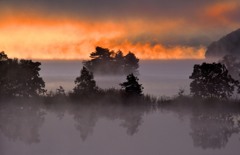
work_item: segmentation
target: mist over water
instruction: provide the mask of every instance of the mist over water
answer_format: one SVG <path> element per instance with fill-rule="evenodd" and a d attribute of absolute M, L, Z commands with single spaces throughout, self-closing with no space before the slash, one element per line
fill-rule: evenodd
<path fill-rule="evenodd" d="M 150 108 L 150 106 L 123 105 L 111 104 L 104 106 L 95 104 L 83 105 L 61 103 L 47 104 L 42 104 L 38 102 L 22 102 L 12 101 L 14 102 L 1 104 L 0 119 L 1 124 L 0 129 L 0 137 L 1 155 L 11 155 L 15 154 L 22 155 L 55 155 L 68 154 L 72 155 L 83 154 L 91 155 L 92 154 L 113 154 L 118 155 L 125 154 L 129 155 L 136 154 L 140 155 L 151 154 L 209 154 L 213 155 L 238 154 L 239 147 L 240 113 L 233 110 L 225 111 L 211 109 L 207 111 L 205 109 L 191 110 L 182 108 Z"/>
<path fill-rule="evenodd" d="M 177 94 L 180 88 L 185 89 L 186 93 L 189 93 L 189 84 L 190 82 L 189 77 L 193 70 L 193 65 L 202 63 L 205 60 L 155 60 L 153 61 L 141 60 L 139 70 L 140 73 L 139 78 L 139 83 L 143 84 L 144 88 L 143 93 L 153 95 L 157 97 L 162 96 L 172 96 Z M 49 90 L 55 91 L 60 85 L 63 86 L 66 91 L 71 91 L 74 86 L 74 81 L 76 77 L 80 75 L 80 71 L 82 67 L 82 61 L 43 61 L 40 73 L 46 83 L 46 88 Z M 121 88 L 119 84 L 126 80 L 126 76 L 112 76 L 98 75 L 94 75 L 98 86 L 101 88 Z"/>
<path fill-rule="evenodd" d="M 102 155 L 142 155 L 151 154 L 156 155 L 162 154 L 177 155 L 196 154 L 203 155 L 207 154 L 216 155 L 224 155 L 228 154 L 235 155 L 239 155 L 240 135 L 240 112 L 234 108 L 227 109 L 223 107 L 205 106 L 193 105 L 196 104 L 193 99 L 189 105 L 193 106 L 184 106 L 185 103 L 178 105 L 159 107 L 133 104 L 103 103 L 74 104 L 67 101 L 57 100 L 53 103 L 46 103 L 40 101 L 30 99 L 5 102 L 0 104 L 0 155 L 80 155 L 78 154 L 91 155 L 95 154 Z M 202 62 L 202 60 L 172 60 L 170 61 L 141 61 L 140 68 L 139 83 L 143 84 L 144 88 L 144 93 L 156 96 L 164 95 L 171 96 L 176 95 L 179 88 L 185 89 L 188 94 L 190 81 L 188 78 L 192 71 L 193 65 Z M 75 77 L 79 76 L 82 65 L 80 61 L 44 61 L 42 65 L 41 75 L 44 79 L 46 83 L 47 89 L 52 89 L 53 91 L 61 85 L 68 91 L 73 90 Z M 99 87 L 104 88 L 120 88 L 119 83 L 125 81 L 125 76 L 103 76 L 96 75 L 95 78 Z"/>

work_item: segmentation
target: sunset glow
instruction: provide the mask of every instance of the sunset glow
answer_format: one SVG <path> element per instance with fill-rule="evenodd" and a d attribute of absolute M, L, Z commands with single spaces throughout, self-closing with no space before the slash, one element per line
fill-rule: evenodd
<path fill-rule="evenodd" d="M 0 51 L 4 51 L 11 57 L 38 59 L 88 59 L 90 53 L 94 51 L 96 46 L 99 46 L 113 50 L 122 50 L 125 54 L 129 51 L 133 52 L 141 59 L 203 59 L 207 45 L 216 40 L 223 34 L 240 26 L 240 22 L 236 20 L 239 7 L 239 2 L 233 0 L 226 2 L 217 2 L 208 4 L 204 4 L 197 10 L 186 13 L 182 10 L 182 15 L 173 14 L 172 12 L 167 13 L 159 12 L 159 17 L 155 17 L 154 6 L 147 14 L 143 14 L 138 10 L 142 7 L 135 8 L 136 16 L 131 9 L 126 11 L 133 14 L 127 16 L 121 17 L 117 11 L 113 11 L 112 14 L 106 14 L 106 12 L 99 10 L 99 16 L 87 10 L 78 14 L 69 8 L 64 11 L 60 9 L 52 10 L 44 8 L 45 4 L 39 5 L 30 3 L 29 5 L 37 10 L 28 9 L 24 6 L 18 7 L 13 3 L 3 3 L 0 7 L 0 21 Z M 65 5 L 59 4 L 60 8 Z"/>
<path fill-rule="evenodd" d="M 152 45 L 149 43 L 132 43 L 126 39 L 129 31 L 133 34 L 140 33 L 140 28 L 144 27 L 145 25 L 140 26 L 133 21 L 124 25 L 121 23 L 113 23 L 109 22 L 105 23 L 96 23 L 76 21 L 72 20 L 66 21 L 52 21 L 36 19 L 30 19 L 20 18 L 22 19 L 16 18 L 11 18 L 5 19 L 6 24 L 1 23 L 0 35 L 1 33 L 0 40 L 1 49 L 7 52 L 10 57 L 41 59 L 88 59 L 90 51 L 92 53 L 97 45 L 115 50 L 121 50 L 125 53 L 129 51 L 135 52 L 137 56 L 142 59 L 181 59 L 190 58 L 199 59 L 204 58 L 204 47 L 197 48 L 184 46 L 177 46 L 167 47 L 158 43 L 159 44 Z M 166 23 L 166 27 L 174 27 L 174 23 Z M 158 29 L 155 27 L 152 31 L 162 31 L 164 27 Z"/>

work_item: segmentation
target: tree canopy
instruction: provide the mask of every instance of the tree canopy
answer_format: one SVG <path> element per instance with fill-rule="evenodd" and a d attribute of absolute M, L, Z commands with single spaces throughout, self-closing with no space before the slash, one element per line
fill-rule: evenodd
<path fill-rule="evenodd" d="M 129 74 L 126 79 L 127 79 L 127 81 L 120 84 L 120 86 L 124 89 L 126 94 L 131 95 L 142 95 L 142 91 L 143 89 L 142 84 L 139 84 L 138 81 L 139 79 L 135 76 L 133 75 L 135 74 Z"/>
<path fill-rule="evenodd" d="M 31 60 L 26 60 L 20 59 L 22 60 L 14 59 L 9 59 L 5 53 L 1 51 L 0 56 L 0 74 L 1 72 L 0 81 L 0 96 L 8 96 L 31 97 L 39 95 L 45 93 L 45 89 L 44 91 L 45 84 L 43 80 L 40 76 L 39 74 L 41 62 L 34 62 Z"/>
<path fill-rule="evenodd" d="M 139 59 L 131 52 L 124 56 L 122 51 L 115 52 L 106 48 L 98 47 L 96 47 L 96 51 L 91 53 L 90 56 L 91 60 L 83 62 L 84 66 L 90 71 L 95 73 L 108 74 L 124 74 L 129 75 L 127 74 L 133 73 L 137 74 L 138 72 L 139 64 Z"/>
<path fill-rule="evenodd" d="M 190 84 L 190 89 L 191 93 L 195 96 L 206 98 L 210 97 L 221 98 L 226 98 L 231 97 L 235 89 L 235 86 L 237 86 L 239 82 L 238 81 L 233 79 L 229 74 L 227 69 L 224 64 L 218 63 L 204 63 L 201 65 L 194 65 L 194 69 L 192 74 L 189 78 L 193 80 Z"/>

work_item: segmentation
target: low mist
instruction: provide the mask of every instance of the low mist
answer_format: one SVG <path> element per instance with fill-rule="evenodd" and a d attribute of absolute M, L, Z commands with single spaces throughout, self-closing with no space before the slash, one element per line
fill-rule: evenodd
<path fill-rule="evenodd" d="M 144 89 L 143 93 L 153 95 L 157 97 L 164 95 L 169 96 L 173 96 L 177 94 L 180 89 L 184 89 L 189 94 L 189 82 L 190 84 L 189 76 L 192 72 L 192 68 L 194 64 L 198 64 L 203 62 L 203 60 L 163 60 L 153 61 L 141 60 L 139 64 L 139 82 L 143 84 Z M 61 85 L 67 91 L 71 91 L 74 86 L 74 81 L 76 77 L 80 75 L 80 70 L 83 66 L 81 61 L 43 61 L 42 64 L 40 73 L 46 83 L 46 89 L 54 91 Z M 122 88 L 118 85 L 126 80 L 126 76 L 122 75 L 103 75 L 95 74 L 94 78 L 100 88 Z"/>

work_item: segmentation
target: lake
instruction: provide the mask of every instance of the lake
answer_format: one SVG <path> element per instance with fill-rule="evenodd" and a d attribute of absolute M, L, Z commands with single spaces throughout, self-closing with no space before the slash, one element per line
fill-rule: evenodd
<path fill-rule="evenodd" d="M 164 109 L 166 108 L 151 108 L 149 107 L 117 105 L 100 106 L 95 104 L 85 105 L 76 105 L 59 103 L 47 105 L 27 102 L 23 103 L 14 102 L 0 105 L 0 155 L 77 155 L 81 154 L 88 155 L 96 154 L 101 155 L 144 155 L 148 154 L 157 155 L 161 154 L 178 155 L 192 154 L 207 155 L 224 155 L 228 154 L 233 155 L 238 155 L 240 142 L 239 138 L 240 124 L 240 113 L 235 111 L 220 111 L 201 109 L 190 110 L 174 108 Z"/>
<path fill-rule="evenodd" d="M 92 104 L 86 105 L 65 103 L 60 101 L 53 104 L 48 104 L 37 101 L 26 102 L 14 101 L 10 103 L 4 103 L 0 104 L 0 155 L 77 155 L 81 154 L 88 155 L 145 155 L 149 154 L 154 155 L 184 155 L 188 154 L 201 155 L 238 155 L 240 143 L 240 112 L 233 109 L 227 110 L 225 108 L 218 110 L 214 107 L 207 109 L 199 107 L 189 108 L 182 107 L 178 108 L 174 107 L 167 108 L 157 107 L 147 107 L 132 105 L 127 105 L 110 104 L 103 106 Z M 194 64 L 202 62 L 204 60 L 170 60 L 168 61 L 143 61 L 140 65 L 140 69 L 139 82 L 143 84 L 145 93 L 157 96 L 175 96 L 180 88 L 185 89 L 187 95 L 189 92 L 189 83 L 191 82 L 188 78 L 192 72 Z M 69 92 L 74 86 L 74 79 L 80 74 L 81 62 L 77 61 L 43 61 L 42 66 L 41 75 L 46 82 L 47 89 L 55 91 L 61 84 Z M 95 75 L 98 86 L 102 88 L 120 88 L 118 84 L 125 80 L 125 76 L 103 76 Z"/>

